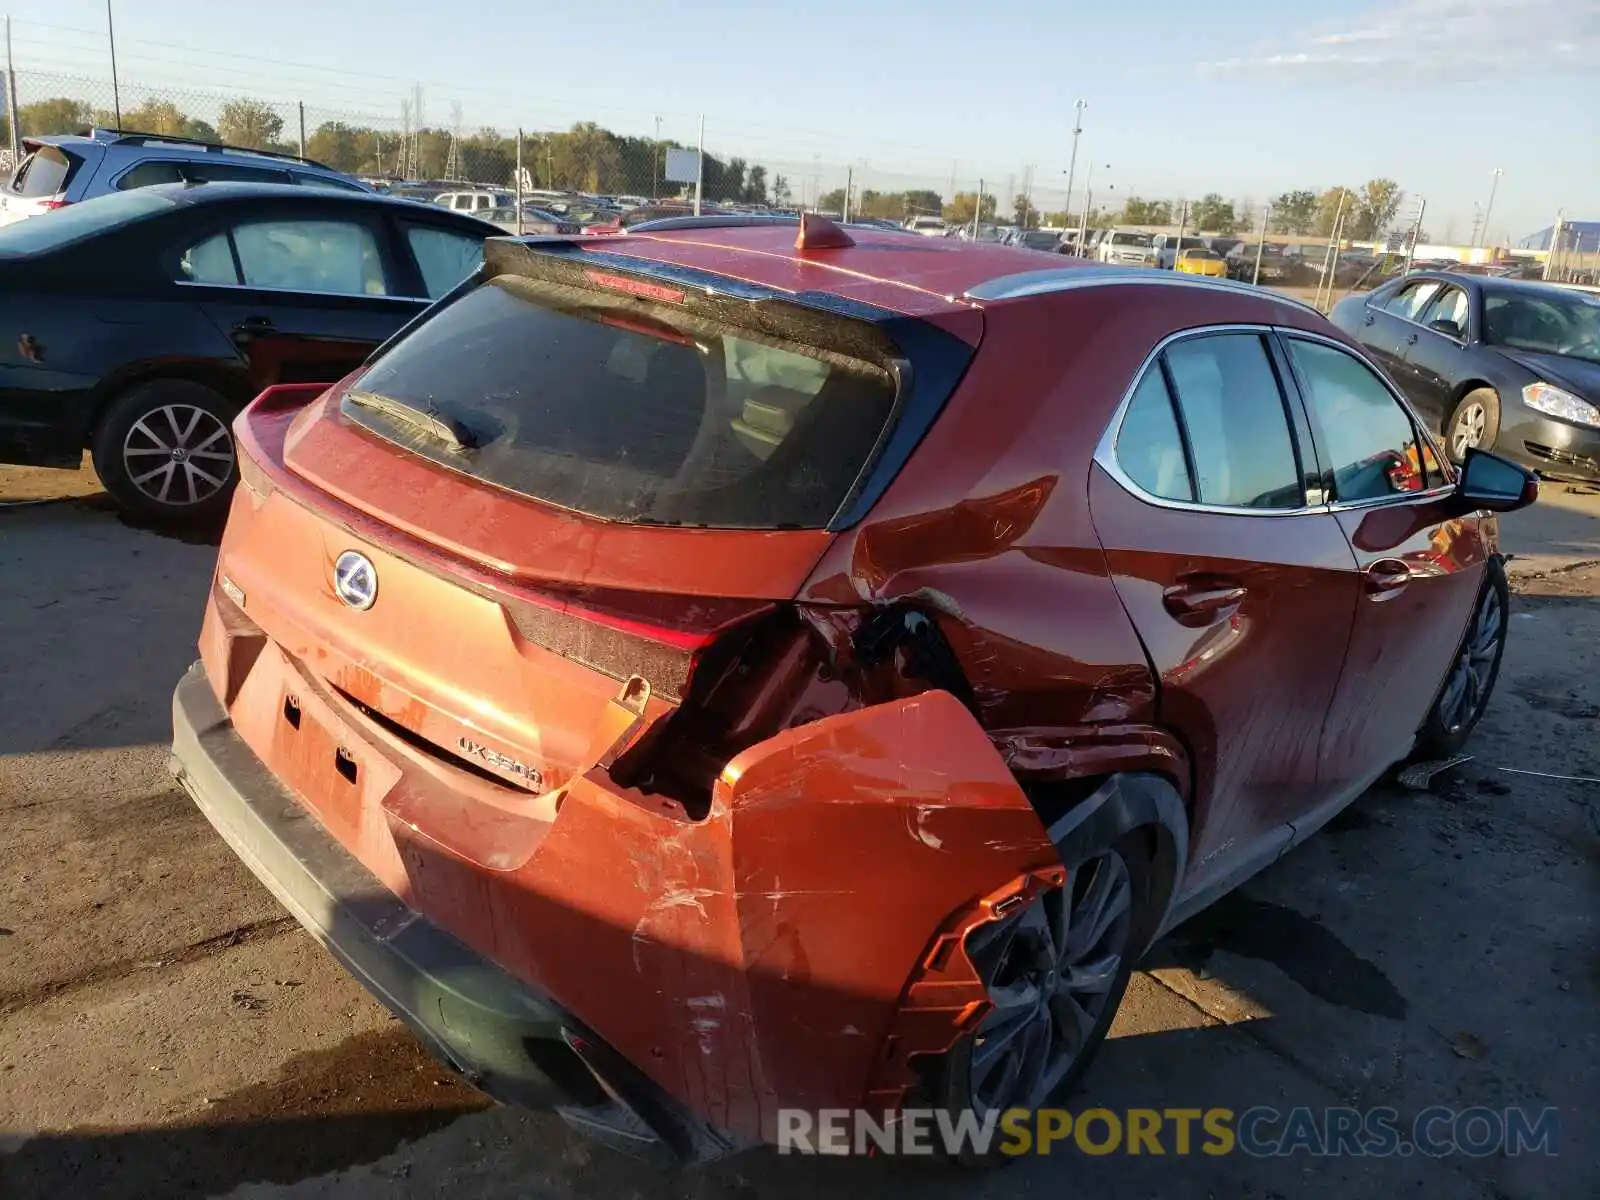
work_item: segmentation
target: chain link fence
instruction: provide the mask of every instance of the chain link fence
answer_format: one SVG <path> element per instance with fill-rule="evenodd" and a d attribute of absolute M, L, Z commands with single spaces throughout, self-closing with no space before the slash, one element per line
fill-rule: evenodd
<path fill-rule="evenodd" d="M 104 77 L 18 70 L 12 99 L 21 136 L 74 132 L 94 125 L 301 155 L 365 179 L 515 187 L 519 150 L 524 188 L 650 199 L 688 197 L 693 187 L 665 180 L 666 151 L 689 146 L 677 139 L 617 133 L 591 121 L 561 129 L 516 128 L 467 121 L 460 104 L 432 102 L 416 87 L 387 111 L 356 111 L 237 93 L 112 83 Z M 1012 224 L 1067 229 L 1119 226 L 1155 233 L 1204 233 L 1313 249 L 1339 234 L 1343 245 L 1382 249 L 1384 232 L 1409 228 L 1398 183 L 1376 179 L 1357 189 L 1291 190 L 1269 197 L 1225 197 L 1218 193 L 1135 195 L 1099 163 L 1081 163 L 1077 181 L 1029 166 L 1009 171 L 979 171 L 955 161 L 944 171 L 837 158 L 734 154 L 718 142 L 712 116 L 703 171 L 703 196 L 706 203 L 796 208 L 901 223 L 916 217 L 938 217 L 956 225 Z M 1592 269 L 1592 255 L 1558 251 L 1563 274 Z M 0 148 L 12 146 L 9 113 L 0 113 Z M 1491 245 L 1465 257 L 1493 257 L 1499 249 Z M 660 133 L 659 117 L 640 120 Z"/>

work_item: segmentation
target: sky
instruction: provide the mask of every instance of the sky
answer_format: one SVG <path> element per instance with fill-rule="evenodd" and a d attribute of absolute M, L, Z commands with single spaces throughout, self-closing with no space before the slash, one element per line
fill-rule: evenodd
<path fill-rule="evenodd" d="M 1211 191 L 1259 205 L 1275 193 L 1390 177 L 1406 191 L 1403 213 L 1425 198 L 1427 231 L 1464 240 L 1499 168 L 1489 239 L 1519 238 L 1556 218 L 1600 219 L 1600 0 L 1351 0 L 1339 9 L 1289 0 L 1151 0 L 1131 10 L 1103 3 L 1022 9 L 940 0 L 818 0 L 777 6 L 714 0 L 671 7 L 645 0 L 589 4 L 450 5 L 436 0 L 285 0 L 244 6 L 185 0 L 114 0 L 118 70 L 125 97 L 142 86 L 305 102 L 313 120 L 374 115 L 398 123 L 402 97 L 422 84 L 429 122 L 447 126 L 455 103 L 466 127 L 554 129 L 588 118 L 624 134 L 661 134 L 692 145 L 703 113 L 708 152 L 760 162 L 789 175 L 795 190 L 838 187 L 850 166 L 858 185 L 887 191 L 920 186 L 1019 190 L 1031 170 L 1036 204 L 1059 208 L 1071 158 L 1074 101 L 1086 100 L 1075 178 L 1079 198 L 1087 176 L 1097 205 L 1128 197 L 1192 199 Z M 12 40 L 22 102 L 56 75 L 110 79 L 103 0 L 11 0 Z"/>

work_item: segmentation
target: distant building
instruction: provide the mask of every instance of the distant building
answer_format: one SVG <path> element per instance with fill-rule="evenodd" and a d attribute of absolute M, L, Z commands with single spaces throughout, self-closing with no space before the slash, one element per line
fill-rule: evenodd
<path fill-rule="evenodd" d="M 1600 221 L 1567 221 L 1562 224 L 1562 249 L 1582 253 L 1600 253 Z M 1526 236 L 1517 243 L 1517 248 L 1529 250 L 1550 250 L 1554 227 L 1552 226 Z"/>

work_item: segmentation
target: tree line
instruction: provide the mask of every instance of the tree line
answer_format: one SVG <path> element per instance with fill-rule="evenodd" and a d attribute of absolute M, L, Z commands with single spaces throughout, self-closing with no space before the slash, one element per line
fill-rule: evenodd
<path fill-rule="evenodd" d="M 306 156 L 355 176 L 398 177 L 403 167 L 413 179 L 455 178 L 496 185 L 511 185 L 517 160 L 516 140 L 486 126 L 457 140 L 451 130 L 427 127 L 412 133 L 409 145 L 404 133 L 330 120 L 306 131 Z M 604 193 L 677 194 L 679 185 L 664 181 L 666 150 L 684 148 L 679 141 L 620 136 L 592 122 L 579 122 L 564 132 L 528 134 L 523 138 L 523 163 L 536 187 Z M 185 113 L 170 100 L 151 100 L 122 114 L 122 129 L 289 154 L 298 153 L 299 130 L 288 131 L 284 115 L 275 106 L 253 99 L 236 99 L 221 105 L 215 125 Z M 724 160 L 707 152 L 703 166 L 703 193 L 709 201 L 791 204 L 789 182 L 780 174 L 769 181 L 767 167 L 735 156 Z M 17 119 L 22 136 L 80 131 L 91 126 L 117 127 L 115 113 L 73 98 L 55 97 L 20 106 Z M 9 141 L 8 123 L 0 117 L 0 139 Z"/>
<path fill-rule="evenodd" d="M 405 134 L 331 120 L 307 131 L 306 156 L 353 175 L 394 177 L 404 169 L 414 178 L 456 178 L 497 185 L 511 183 L 517 158 L 515 140 L 487 126 L 457 140 L 449 129 L 425 128 L 413 133 L 408 146 Z M 604 193 L 674 194 L 679 188 L 663 181 L 666 150 L 685 148 L 677 141 L 618 135 L 592 122 L 579 122 L 564 132 L 525 135 L 522 161 L 537 187 Z M 1360 241 L 1380 238 L 1397 215 L 1404 194 L 1394 180 L 1378 178 L 1357 187 L 1290 190 L 1272 198 L 1265 214 L 1270 234 L 1329 237 L 1343 207 L 1343 235 Z M 182 112 L 171 100 L 151 100 L 122 114 L 122 128 L 285 153 L 298 152 L 298 129 L 289 139 L 283 114 L 269 103 L 241 98 L 222 104 L 215 125 Z M 1099 206 L 1089 213 L 1089 225 L 1184 226 L 1223 235 L 1259 229 L 1259 218 L 1250 204 L 1236 205 L 1213 191 L 1185 207 L 1129 195 L 1117 209 Z M 770 179 L 763 164 L 705 155 L 703 193 L 709 201 L 767 203 L 784 209 L 794 203 L 791 187 L 782 174 Z M 887 193 L 863 188 L 851 201 L 852 216 L 899 220 L 937 214 L 952 223 L 970 222 L 979 203 L 976 192 L 957 192 L 948 199 L 928 188 Z M 23 137 L 116 125 L 115 115 L 84 101 L 59 96 L 19 107 L 18 122 Z M 1014 197 L 1012 219 L 1020 225 L 1077 225 L 1082 213 L 1043 213 L 1020 194 Z M 842 187 L 817 197 L 818 208 L 841 214 L 846 200 Z M 984 193 L 979 220 L 995 220 L 1000 198 Z M 0 136 L 9 141 L 9 130 L 0 116 Z"/>
<path fill-rule="evenodd" d="M 1397 182 L 1387 179 L 1374 179 L 1357 188 L 1335 187 L 1323 190 L 1295 190 L 1273 197 L 1265 213 L 1269 234 L 1330 237 L 1343 210 L 1343 237 L 1367 241 L 1381 237 L 1395 219 L 1404 195 Z M 1188 229 L 1225 235 L 1260 230 L 1261 217 L 1250 203 L 1237 204 L 1214 192 L 1186 204 L 1128 196 L 1119 207 L 1095 206 L 1086 214 L 1090 228 L 1117 225 L 1156 227 L 1183 225 Z M 917 215 L 939 215 L 952 224 L 971 222 L 979 202 L 976 192 L 956 192 L 948 201 L 932 189 L 885 193 L 863 188 L 851 203 L 851 216 L 904 220 Z M 1011 220 L 1025 226 L 1076 227 L 1083 218 L 1083 212 L 1049 212 L 1032 205 L 1027 195 L 1015 195 Z M 841 187 L 818 197 L 818 208 L 835 213 L 843 212 L 846 192 Z M 994 221 L 998 213 L 999 197 L 987 191 L 982 196 L 980 221 Z"/>

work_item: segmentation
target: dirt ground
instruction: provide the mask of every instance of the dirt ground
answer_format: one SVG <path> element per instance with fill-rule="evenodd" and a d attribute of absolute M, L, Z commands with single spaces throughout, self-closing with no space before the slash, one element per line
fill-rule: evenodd
<path fill-rule="evenodd" d="M 1318 837 L 1160 944 L 1140 972 L 1076 1107 L 1394 1106 L 1406 1119 L 1430 1105 L 1559 1108 L 1558 1156 L 1335 1158 L 1052 1156 L 984 1175 L 905 1161 L 800 1159 L 763 1151 L 690 1172 L 661 1172 L 583 1142 L 553 1117 L 496 1107 L 452 1078 L 289 919 L 223 845 L 165 773 L 170 688 L 191 659 L 213 547 L 124 526 L 86 475 L 0 468 L 0 499 L 71 498 L 0 508 L 0 1184 L 0 1198 L 256 1197 L 681 1197 L 702 1200 L 778 1200 L 829 1191 L 838 1200 L 908 1192 L 954 1198 L 1080 1194 L 1112 1198 L 1471 1197 L 1493 1200 L 1600 1195 L 1600 938 L 1600 739 L 1600 495 L 1548 484 L 1542 504 L 1503 523 L 1514 592 L 1511 642 L 1496 697 L 1467 762 L 1422 793 L 1376 787 Z"/>

